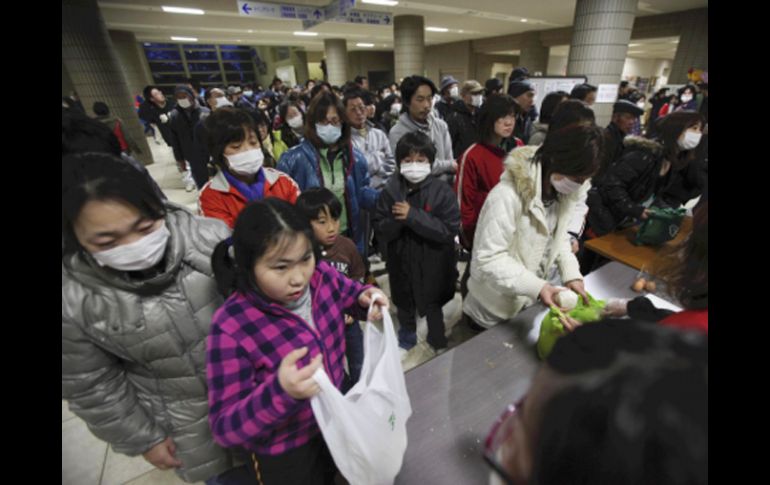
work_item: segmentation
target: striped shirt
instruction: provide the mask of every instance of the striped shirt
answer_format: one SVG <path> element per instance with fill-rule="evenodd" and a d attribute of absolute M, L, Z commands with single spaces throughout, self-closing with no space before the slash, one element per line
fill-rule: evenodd
<path fill-rule="evenodd" d="M 319 352 L 323 354 L 324 367 L 332 382 L 340 389 L 343 381 L 345 349 L 344 322 L 343 312 L 365 321 L 367 309 L 359 306 L 356 298 L 368 287 L 347 278 L 322 260 L 317 266 L 310 282 L 314 328 L 297 315 L 277 304 L 266 301 L 253 292 L 246 294 L 235 292 L 214 314 L 210 335 L 207 339 L 207 370 L 209 410 L 209 421 L 215 441 L 225 447 L 240 446 L 260 454 L 277 455 L 303 445 L 319 433 L 309 400 L 297 400 L 288 395 L 278 381 L 278 371 L 282 359 L 293 350 L 307 346 L 309 351 L 298 363 L 300 368 L 308 364 Z"/>

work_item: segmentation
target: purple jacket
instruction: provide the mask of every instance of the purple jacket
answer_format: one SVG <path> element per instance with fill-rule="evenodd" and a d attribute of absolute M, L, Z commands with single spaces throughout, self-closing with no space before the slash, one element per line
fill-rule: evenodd
<path fill-rule="evenodd" d="M 287 394 L 279 384 L 278 371 L 282 358 L 294 350 L 307 345 L 309 352 L 299 361 L 304 367 L 320 352 L 324 357 L 324 367 L 331 380 L 340 389 L 344 373 L 343 360 L 345 356 L 344 313 L 365 321 L 367 309 L 359 306 L 356 298 L 368 287 L 347 278 L 322 260 L 317 266 L 310 282 L 312 313 L 316 329 L 295 314 L 277 304 L 268 302 L 253 292 L 246 294 L 236 292 L 215 312 L 207 342 L 207 370 L 209 410 L 209 422 L 215 441 L 225 447 L 240 446 L 260 454 L 277 455 L 305 444 L 319 432 L 309 400 L 296 400 Z"/>

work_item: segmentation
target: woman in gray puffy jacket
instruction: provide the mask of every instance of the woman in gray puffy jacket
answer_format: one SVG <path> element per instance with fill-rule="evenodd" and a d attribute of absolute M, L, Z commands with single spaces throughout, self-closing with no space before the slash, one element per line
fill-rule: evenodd
<path fill-rule="evenodd" d="M 131 456 L 140 455 L 160 469 L 175 468 L 179 477 L 188 482 L 225 483 L 254 483 L 254 477 L 233 452 L 219 447 L 212 439 L 208 423 L 205 344 L 214 311 L 221 303 L 209 261 L 215 245 L 229 236 L 229 228 L 222 221 L 200 218 L 159 199 L 141 173 L 110 155 L 93 153 L 64 157 L 62 163 L 62 397 L 68 401 L 71 411 L 84 420 L 95 436 L 110 443 L 115 451 Z"/>

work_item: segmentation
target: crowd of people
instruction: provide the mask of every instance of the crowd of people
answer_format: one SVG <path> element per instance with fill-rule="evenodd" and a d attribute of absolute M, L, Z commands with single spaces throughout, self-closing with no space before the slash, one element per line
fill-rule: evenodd
<path fill-rule="evenodd" d="M 413 365 L 448 350 L 443 306 L 461 291 L 464 325 L 476 334 L 508 321 L 536 302 L 558 307 L 556 294 L 568 288 L 589 302 L 583 278 L 607 261 L 584 248 L 585 241 L 647 220 L 653 207 L 680 207 L 698 196 L 692 235 L 670 257 L 673 270 L 663 277 L 684 311 L 673 314 L 653 307 L 648 300 L 612 301 L 605 317 L 632 317 L 584 327 L 571 319 L 564 324 L 571 333 L 559 341 L 533 383 L 526 405 L 513 406 L 496 428 L 514 431 L 490 435 L 487 458 L 499 480 L 515 483 L 581 483 L 707 483 L 707 409 L 708 255 L 707 237 L 708 131 L 707 84 L 685 86 L 672 96 L 661 89 L 651 98 L 622 82 L 609 126 L 599 127 L 592 109 L 598 88 L 589 84 L 546 94 L 538 111 L 536 89 L 526 68 L 516 68 L 506 88 L 499 79 L 461 81 L 447 75 L 438 82 L 417 74 L 373 90 L 363 75 L 339 87 L 316 79 L 292 88 L 276 77 L 267 89 L 255 83 L 202 89 L 193 82 L 177 85 L 167 97 L 159 86 L 146 86 L 136 109 L 147 135 L 170 146 L 187 191 L 199 191 L 197 215 L 169 201 L 136 156 L 140 149 L 102 101 L 93 105 L 94 119 L 72 97 L 62 100 L 62 396 L 95 434 L 121 453 L 141 456 L 160 469 L 174 468 L 182 479 L 210 484 L 257 483 L 334 484 L 335 467 L 312 413 L 309 399 L 320 390 L 311 375 L 321 367 L 343 393 L 359 380 L 364 348 L 360 323 L 376 294 L 376 314 L 395 306 L 403 362 Z M 377 286 L 369 263 L 384 259 L 391 289 L 390 301 Z M 642 437 L 618 421 L 622 418 L 652 430 Z M 427 339 L 417 338 L 416 320 L 427 318 Z M 457 266 L 464 254 L 469 258 L 462 275 Z M 629 404 L 630 388 L 640 396 Z"/>

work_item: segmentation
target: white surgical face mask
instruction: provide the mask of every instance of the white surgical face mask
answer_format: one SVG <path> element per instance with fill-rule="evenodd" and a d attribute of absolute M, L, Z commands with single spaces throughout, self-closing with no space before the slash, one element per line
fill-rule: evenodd
<path fill-rule="evenodd" d="M 477 95 L 472 95 L 472 106 L 479 108 L 482 106 L 483 102 L 483 95 L 479 94 Z"/>
<path fill-rule="evenodd" d="M 399 103 L 395 103 L 393 104 L 392 104 L 390 112 L 394 115 L 398 116 L 402 108 L 402 105 Z"/>
<path fill-rule="evenodd" d="M 431 167 L 429 163 L 419 162 L 407 162 L 400 165 L 400 172 L 410 183 L 420 183 L 431 173 Z"/>
<path fill-rule="evenodd" d="M 686 94 L 688 95 L 682 95 L 681 97 L 681 101 L 684 103 L 686 103 L 692 100 L 692 95 Z"/>
<path fill-rule="evenodd" d="M 383 99 L 389 96 L 392 93 L 388 90 L 384 90 L 386 91 L 383 91 L 383 96 L 382 94 Z"/>
<path fill-rule="evenodd" d="M 187 109 L 191 107 L 192 105 L 192 103 L 186 98 L 178 100 L 178 105 L 182 107 L 183 109 Z"/>
<path fill-rule="evenodd" d="M 253 91 L 244 91 L 243 94 L 244 96 L 251 97 L 253 95 Z"/>
<path fill-rule="evenodd" d="M 582 185 L 582 184 L 575 182 L 568 178 L 569 177 L 564 176 L 559 180 L 555 179 L 555 174 L 550 175 L 550 181 L 554 188 L 560 193 L 565 195 L 570 194 L 579 189 Z"/>
<path fill-rule="evenodd" d="M 233 155 L 225 156 L 229 164 L 231 171 L 241 175 L 250 176 L 258 172 L 263 163 L 264 157 L 263 153 L 261 149 L 252 149 Z"/>
<path fill-rule="evenodd" d="M 459 95 L 459 90 L 458 86 L 452 86 L 454 87 L 450 88 L 450 96 L 454 97 L 458 97 Z"/>
<path fill-rule="evenodd" d="M 231 102 L 225 97 L 219 97 L 215 99 L 216 107 L 217 108 L 219 108 L 229 106 L 233 106 L 232 102 Z"/>
<path fill-rule="evenodd" d="M 341 136 L 341 128 L 330 124 L 326 125 L 316 124 L 316 132 L 321 140 L 327 145 L 331 145 L 337 142 Z"/>
<path fill-rule="evenodd" d="M 303 120 L 301 115 L 299 115 L 294 117 L 287 120 L 287 124 L 293 129 L 298 129 L 302 127 L 303 125 Z"/>
<path fill-rule="evenodd" d="M 678 141 L 678 146 L 683 150 L 690 150 L 698 146 L 702 137 L 702 133 L 689 130 L 686 130 L 680 137 Z"/>
<path fill-rule="evenodd" d="M 163 258 L 170 235 L 169 231 L 164 223 L 160 228 L 134 242 L 91 254 L 99 265 L 123 271 L 131 271 L 146 270 L 156 265 Z"/>
<path fill-rule="evenodd" d="M 639 101 L 638 103 L 637 101 L 637 106 L 640 108 L 644 108 L 645 104 L 645 102 L 643 101 Z"/>

